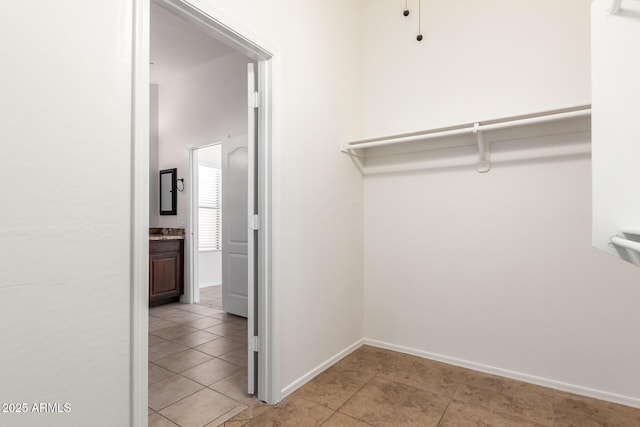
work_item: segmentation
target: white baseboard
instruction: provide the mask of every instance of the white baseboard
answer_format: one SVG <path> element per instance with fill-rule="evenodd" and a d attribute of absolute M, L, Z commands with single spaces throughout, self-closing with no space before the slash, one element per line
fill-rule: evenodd
<path fill-rule="evenodd" d="M 427 359 L 445 363 L 485 373 L 503 377 L 551 388 L 570 393 L 615 403 L 636 408 L 640 408 L 640 398 L 625 396 L 553 380 L 473 362 L 416 349 L 393 344 L 372 339 L 364 338 L 364 344 L 376 347 L 413 355 Z"/>
<path fill-rule="evenodd" d="M 348 347 L 328 359 L 290 384 L 283 388 L 281 392 L 282 394 L 282 399 L 289 395 L 327 369 L 362 346 L 364 342 L 364 339 L 360 339 Z"/>

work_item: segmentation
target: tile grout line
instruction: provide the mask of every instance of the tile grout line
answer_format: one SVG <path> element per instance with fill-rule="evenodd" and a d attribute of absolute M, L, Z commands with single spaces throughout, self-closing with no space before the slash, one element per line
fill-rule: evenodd
<path fill-rule="evenodd" d="M 450 404 L 454 401 L 453 397 L 452 397 L 447 404 L 437 424 L 436 423 L 436 427 L 439 427 L 441 424 L 449 408 Z"/>
<path fill-rule="evenodd" d="M 197 350 L 193 348 L 188 348 L 188 349 L 174 354 L 155 361 L 149 361 L 149 362 L 174 374 L 179 375 L 192 381 L 195 381 L 183 375 L 181 373 L 209 362 L 215 359 L 231 364 L 242 369 L 247 368 L 227 360 L 221 358 L 219 357 L 227 354 L 231 352 L 224 353 L 219 356 L 214 356 L 205 352 Z M 165 367 L 156 363 L 157 362 L 167 358 L 175 356 L 179 354 L 187 351 L 188 350 L 193 350 L 208 356 L 212 358 L 193 366 L 183 370 L 179 372 L 174 371 L 167 367 Z"/>
<path fill-rule="evenodd" d="M 340 412 L 341 407 L 342 408 L 350 401 L 368 384 L 378 377 L 378 374 L 376 373 L 359 388 L 341 405 L 334 412 L 338 412 L 343 415 L 350 416 L 350 415 Z M 350 417 L 356 419 L 370 425 L 372 424 L 358 418 L 352 417 Z"/>
<path fill-rule="evenodd" d="M 174 323 L 166 328 L 160 328 L 149 333 L 155 337 L 171 343 L 185 347 L 183 351 L 168 355 L 160 359 L 148 362 L 165 370 L 175 376 L 191 381 L 199 386 L 199 389 L 157 410 L 149 408 L 153 413 L 157 413 L 163 418 L 172 423 L 172 421 L 159 412 L 192 396 L 204 390 L 208 390 L 231 400 L 237 404 L 236 408 L 231 409 L 218 417 L 208 422 L 212 422 L 241 407 L 248 408 L 246 404 L 222 392 L 211 388 L 216 384 L 227 379 L 241 370 L 247 368 L 232 361 L 223 359 L 222 357 L 237 351 L 244 345 L 241 341 L 234 340 L 228 336 L 242 331 L 246 327 L 241 321 L 237 321 L 233 318 L 221 319 L 215 316 L 223 313 L 216 313 L 209 315 L 204 315 L 199 319 L 186 320 L 178 322 L 160 317 L 153 316 L 160 320 Z M 227 363 L 238 369 L 228 373 L 221 377 L 211 384 L 207 385 L 191 379 L 182 374 L 186 371 L 195 368 L 216 359 L 221 362 Z M 188 350 L 194 350 L 211 358 L 179 372 L 157 364 L 161 360 L 175 356 Z M 217 340 L 221 338 L 226 338 L 231 341 L 241 344 L 237 347 L 215 356 L 195 348 Z M 189 335 L 194 334 L 201 331 L 208 333 L 217 337 L 209 341 L 193 346 L 174 341 L 176 339 Z M 172 328 L 173 327 L 188 327 L 195 330 L 186 334 L 170 338 L 159 336 L 153 333 L 165 329 Z M 204 319 L 209 318 L 220 322 L 215 325 L 199 328 L 186 323 Z M 230 331 L 225 335 L 220 335 L 204 330 L 208 328 L 227 324 Z M 215 307 L 211 305 L 207 305 L 204 309 L 199 311 L 183 310 L 179 307 L 166 308 L 166 310 L 176 309 L 186 313 L 198 315 L 198 313 L 208 308 L 214 309 L 220 311 L 220 307 Z M 225 424 L 229 420 L 225 420 L 221 425 Z"/>
<path fill-rule="evenodd" d="M 211 387 L 202 385 L 202 384 L 192 380 L 179 374 L 175 374 L 177 375 L 194 382 L 203 387 L 190 394 L 157 410 L 150 408 L 161 416 L 160 411 L 165 409 L 172 405 L 173 405 L 205 389 L 209 389 L 209 390 L 224 396 L 236 402 L 241 405 L 247 406 L 232 397 L 215 390 L 209 388 Z"/>
<path fill-rule="evenodd" d="M 154 412 L 157 414 L 161 417 L 174 425 L 178 426 L 179 427 L 183 427 L 179 425 L 180 424 L 175 423 L 171 420 L 158 412 Z"/>
<path fill-rule="evenodd" d="M 321 407 L 328 409 L 333 411 L 327 420 L 323 421 L 322 425 L 328 421 L 328 419 L 336 413 L 349 417 L 369 425 L 371 424 L 362 420 L 347 414 L 338 411 L 345 405 L 365 386 L 372 380 L 378 376 L 375 373 L 371 378 L 364 383 L 341 405 L 335 409 L 322 405 L 307 398 L 303 397 L 295 397 L 296 399 L 300 399 Z M 294 392 L 277 405 L 283 403 L 288 399 L 293 396 Z M 316 378 L 321 374 L 319 374 L 308 382 L 311 382 Z"/>
<path fill-rule="evenodd" d="M 184 397 L 161 408 L 162 409 L 154 410 L 161 415 L 160 412 L 160 411 L 165 409 L 172 405 L 181 401 L 201 391 L 206 388 L 208 387 L 204 386 L 203 387 Z M 202 385 L 198 383 L 197 383 L 195 384 Z"/>
<path fill-rule="evenodd" d="M 442 422 L 452 402 L 454 402 L 458 394 L 459 389 L 462 387 L 462 383 L 458 383 L 454 391 L 451 396 L 451 397 L 436 426 L 437 427 L 439 427 Z"/>
<path fill-rule="evenodd" d="M 319 427 L 320 427 L 324 426 L 327 422 L 337 411 L 336 410 L 332 410 L 334 411 L 321 423 Z M 322 406 L 321 404 L 320 406 Z"/>
<path fill-rule="evenodd" d="M 494 376 L 487 374 L 482 374 L 483 381 L 476 383 L 471 377 L 463 376 L 458 377 L 455 372 L 451 372 L 446 375 L 454 375 L 450 378 L 454 380 L 451 386 L 446 388 L 453 391 L 444 395 L 444 397 L 449 396 L 448 401 L 440 415 L 439 420 L 433 419 L 433 421 L 437 421 L 436 427 L 445 425 L 444 419 L 457 419 L 461 414 L 458 413 L 458 407 L 454 405 L 451 416 L 447 415 L 452 403 L 460 404 L 486 411 L 492 412 L 501 418 L 508 418 L 507 422 L 515 423 L 528 421 L 529 422 L 540 422 L 536 411 L 527 414 L 516 411 L 520 406 L 508 396 L 514 397 L 519 396 L 521 392 L 523 397 L 528 396 L 527 388 L 512 388 L 502 389 L 501 385 L 502 379 L 496 382 Z M 439 392 L 434 392 L 432 388 L 423 388 L 425 382 L 421 381 L 417 384 L 409 384 L 401 379 L 399 380 L 392 375 L 388 376 L 388 369 L 394 370 L 401 369 L 403 373 L 410 371 L 403 365 L 397 365 L 393 364 L 388 367 L 384 358 L 379 360 L 383 363 L 383 369 L 374 369 L 371 372 L 368 368 L 370 364 L 375 368 L 375 358 L 368 362 L 364 359 L 364 363 L 358 363 L 359 367 L 353 369 L 359 373 L 360 380 L 364 380 L 361 385 L 351 383 L 356 386 L 356 390 L 348 394 L 342 404 L 336 405 L 337 409 L 330 408 L 313 400 L 314 394 L 309 394 L 310 397 L 297 397 L 294 399 L 301 399 L 315 406 L 324 408 L 323 412 L 328 413 L 327 418 L 318 420 L 319 425 L 325 426 L 330 424 L 329 420 L 338 416 L 352 419 L 367 425 L 371 424 L 354 416 L 341 412 L 342 408 L 349 406 L 357 409 L 356 413 L 364 409 L 363 416 L 366 417 L 371 413 L 377 413 L 375 408 L 370 411 L 365 407 L 355 404 L 360 402 L 361 398 L 355 399 L 367 386 L 371 386 L 372 382 L 379 380 L 389 381 L 417 390 L 425 391 L 431 394 L 443 396 L 442 390 L 438 388 Z M 205 389 L 211 390 L 239 403 L 239 405 L 252 407 L 248 401 L 240 399 L 241 382 L 234 380 L 221 385 L 221 388 L 228 391 L 231 390 L 237 398 L 226 394 L 225 392 L 214 389 L 215 385 L 224 382 L 225 380 L 240 371 L 237 371 L 223 376 L 209 386 L 204 385 L 194 381 L 203 387 L 187 396 L 159 410 L 165 410 L 167 407 L 179 402 Z M 540 424 L 550 427 L 558 426 L 560 416 L 561 418 L 563 400 L 561 399 L 562 393 L 556 390 L 551 389 L 551 417 L 547 418 L 542 415 L 543 422 Z M 497 409 L 482 403 L 484 400 L 470 400 L 466 391 L 466 386 L 471 386 L 471 388 L 483 393 L 496 392 L 498 397 L 503 396 L 508 397 L 507 401 L 503 401 Z M 224 355 L 238 351 L 235 349 L 218 356 L 214 356 L 209 360 L 193 367 L 196 367 L 202 364 L 210 361 L 216 359 L 230 363 L 242 369 L 243 367 L 227 360 L 223 359 Z M 421 375 L 429 385 L 433 379 L 433 385 L 438 385 L 438 376 L 430 375 Z M 245 420 L 238 420 L 238 424 L 246 425 L 251 424 L 255 417 L 251 414 L 251 419 Z M 394 407 L 391 414 L 388 414 L 391 418 L 390 422 L 399 421 L 393 415 L 395 410 L 402 410 Z M 515 384 L 527 384 L 514 380 L 508 380 L 506 385 Z M 283 400 L 282 404 L 292 400 L 296 394 L 292 395 Z M 150 416 L 158 412 L 150 408 Z M 542 395 L 545 398 L 550 395 L 545 391 Z M 180 373 L 174 374 L 187 379 Z M 489 396 L 489 401 L 494 401 L 493 397 Z M 352 383 L 345 379 L 341 382 Z M 548 403 L 544 403 L 544 407 L 548 408 Z M 294 423 L 300 419 L 294 418 Z M 321 390 L 326 393 L 328 389 Z M 445 403 L 443 398 L 440 403 Z M 544 413 L 549 413 L 547 408 Z M 156 363 L 150 362 L 150 366 Z M 583 410 L 582 415 L 587 414 Z M 222 422 L 226 424 L 229 420 Z M 367 400 L 365 395 L 363 400 Z M 533 419 L 529 416 L 533 414 Z M 492 417 L 492 415 L 487 415 L 487 417 Z M 195 349 L 193 346 L 188 348 Z M 314 378 L 315 380 L 321 373 Z"/>
<path fill-rule="evenodd" d="M 221 422 L 218 426 L 223 426 L 228 422 L 236 415 L 247 409 L 248 409 L 247 405 L 240 403 L 245 408 L 243 409 L 239 412 L 238 413 L 231 416 L 227 419 L 226 420 Z M 231 409 L 205 424 L 205 426 L 210 423 L 224 416 L 237 409 L 237 407 Z"/>
<path fill-rule="evenodd" d="M 557 415 L 556 408 L 557 394 L 558 394 L 557 390 L 553 390 L 552 393 L 552 401 L 553 417 L 553 421 L 552 426 L 555 427 L 557 424 Z"/>
<path fill-rule="evenodd" d="M 241 348 L 245 344 L 242 344 L 238 347 L 234 349 L 220 354 L 220 355 L 216 356 L 197 349 L 196 347 L 210 343 L 216 341 L 220 338 L 224 338 L 224 336 L 220 336 L 217 338 L 212 340 L 198 345 L 194 347 L 187 346 L 171 340 L 169 338 L 164 340 L 178 345 L 186 347 L 187 348 L 176 353 L 170 354 L 154 361 L 148 361 L 157 365 L 156 361 L 157 362 L 163 359 L 177 355 L 188 350 L 192 350 L 197 351 L 213 358 L 219 358 L 232 352 L 236 351 Z M 230 363 L 234 363 L 225 359 L 220 359 L 226 361 Z M 243 366 L 235 364 L 233 365 L 244 367 Z M 160 345 L 165 343 L 155 344 Z M 155 345 L 154 345 L 150 347 L 155 347 Z M 231 340 L 237 342 L 237 341 Z"/>
<path fill-rule="evenodd" d="M 217 357 L 208 354 L 191 348 L 187 348 L 189 349 L 174 354 L 158 360 L 155 362 L 151 362 L 153 363 L 177 375 L 183 376 L 181 374 L 181 373 L 201 365 L 210 361 L 217 358 Z M 173 357 L 187 351 L 189 350 L 193 350 L 203 354 L 212 358 L 210 359 L 193 366 L 183 370 L 179 372 L 174 371 L 167 367 L 165 367 L 156 363 L 157 362 L 168 358 Z"/>

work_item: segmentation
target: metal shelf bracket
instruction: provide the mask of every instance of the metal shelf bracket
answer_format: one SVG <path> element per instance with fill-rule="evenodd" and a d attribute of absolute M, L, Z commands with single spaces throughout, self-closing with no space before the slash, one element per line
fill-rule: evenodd
<path fill-rule="evenodd" d="M 484 173 L 488 172 L 491 168 L 489 157 L 490 152 L 489 149 L 489 143 L 484 141 L 482 133 L 479 129 L 480 127 L 480 123 L 474 123 L 473 130 L 472 132 L 476 135 L 477 139 L 478 151 L 478 160 L 477 164 L 476 169 L 479 173 Z"/>

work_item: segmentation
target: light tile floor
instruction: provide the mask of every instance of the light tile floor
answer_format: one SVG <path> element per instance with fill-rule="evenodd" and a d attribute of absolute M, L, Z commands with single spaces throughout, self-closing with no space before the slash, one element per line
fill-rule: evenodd
<path fill-rule="evenodd" d="M 225 313 L 221 309 L 221 286 L 201 289 L 201 303 L 194 305 L 177 303 L 151 308 L 149 319 L 149 427 L 177 426 L 184 427 L 211 427 L 221 425 L 230 418 L 258 403 L 256 399 L 246 394 L 247 338 L 246 319 Z"/>
<path fill-rule="evenodd" d="M 245 394 L 246 372 L 244 368 L 246 355 L 242 333 L 247 331 L 243 319 L 220 312 L 220 297 L 212 294 L 203 296 L 201 306 L 172 305 L 152 309 L 150 322 L 163 327 L 154 328 L 150 336 L 150 364 L 149 427 L 163 426 L 294 426 L 354 427 L 363 426 L 437 426 L 442 427 L 477 426 L 640 427 L 640 410 L 476 372 L 391 351 L 364 346 L 334 365 L 277 405 L 268 406 Z"/>

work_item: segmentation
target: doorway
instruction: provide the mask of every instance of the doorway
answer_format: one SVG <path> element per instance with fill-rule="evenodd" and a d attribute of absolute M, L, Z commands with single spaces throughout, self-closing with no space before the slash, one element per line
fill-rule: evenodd
<path fill-rule="evenodd" d="M 227 313 L 246 318 L 249 317 L 248 285 L 249 281 L 249 233 L 252 232 L 247 225 L 249 190 L 248 134 L 241 134 L 234 137 L 229 136 L 225 141 L 189 149 L 189 158 L 190 176 L 193 183 L 193 190 L 189 197 L 191 250 L 190 285 L 194 303 L 201 302 L 203 289 L 209 299 L 214 295 L 221 309 Z"/>
<path fill-rule="evenodd" d="M 255 120 L 255 144 L 249 144 L 247 156 L 255 161 L 255 168 L 247 178 L 248 183 L 253 186 L 253 197 L 248 198 L 248 218 L 252 227 L 246 256 L 254 258 L 248 270 L 248 288 L 257 302 L 252 310 L 248 309 L 249 325 L 255 332 L 247 344 L 252 351 L 257 370 L 253 382 L 249 380 L 248 389 L 257 384 L 255 391 L 259 399 L 273 404 L 280 399 L 280 392 L 275 380 L 275 366 L 273 354 L 274 335 L 272 279 L 271 202 L 271 69 L 272 53 L 244 35 L 247 31 L 231 27 L 215 17 L 207 15 L 187 2 L 174 0 L 159 0 L 152 3 L 161 7 L 257 63 L 257 94 L 250 93 L 247 102 L 251 104 Z M 147 318 L 146 301 L 149 295 L 143 290 L 148 277 L 147 264 L 148 219 L 144 217 L 144 209 L 138 209 L 134 219 L 134 281 L 138 286 L 132 290 L 133 342 L 132 367 L 132 417 L 136 425 L 146 418 L 147 384 L 145 372 L 147 368 Z M 149 103 L 143 100 L 149 98 L 149 74 L 143 70 L 149 63 L 149 13 L 151 2 L 147 0 L 137 0 L 134 85 L 134 141 L 134 193 L 139 197 L 149 194 L 148 165 L 144 164 L 145 155 L 148 159 L 148 130 Z"/>
<path fill-rule="evenodd" d="M 210 145 L 189 148 L 189 160 L 190 180 L 193 184 L 189 202 L 190 218 L 191 253 L 197 255 L 191 257 L 190 276 L 193 299 L 192 303 L 200 303 L 222 310 L 222 233 L 223 229 L 222 218 L 222 201 L 223 197 L 222 176 L 222 143 L 218 142 Z M 247 317 L 246 308 L 242 316 Z"/>

